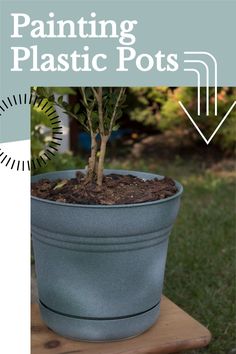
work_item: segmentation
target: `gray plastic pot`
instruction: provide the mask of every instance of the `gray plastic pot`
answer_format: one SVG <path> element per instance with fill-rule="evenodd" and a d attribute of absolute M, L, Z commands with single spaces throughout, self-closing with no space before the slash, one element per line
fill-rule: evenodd
<path fill-rule="evenodd" d="M 173 196 L 162 200 L 137 204 L 108 206 L 96 205 L 79 205 L 56 202 L 32 197 L 32 233 L 35 256 L 41 315 L 48 327 L 61 335 L 75 339 L 94 341 L 116 340 L 133 336 L 140 334 L 154 324 L 158 317 L 159 313 L 169 235 L 178 212 L 183 187 L 176 181 L 178 192 Z M 54 179 L 59 178 L 73 178 L 76 171 L 63 171 L 34 176 L 31 181 L 36 181 L 42 178 Z M 105 173 L 133 174 L 143 179 L 163 178 L 157 175 L 132 171 L 106 170 Z"/>

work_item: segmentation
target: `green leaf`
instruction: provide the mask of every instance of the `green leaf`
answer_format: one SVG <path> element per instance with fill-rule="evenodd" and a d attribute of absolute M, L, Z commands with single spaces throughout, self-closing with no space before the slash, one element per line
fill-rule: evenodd
<path fill-rule="evenodd" d="M 77 118 L 80 123 L 84 124 L 86 117 L 83 113 L 82 113 L 78 115 Z"/>
<path fill-rule="evenodd" d="M 118 125 L 117 123 L 112 129 L 112 131 L 117 131 L 120 127 L 119 123 Z"/>
<path fill-rule="evenodd" d="M 62 104 L 62 106 L 66 109 L 68 109 L 69 105 L 67 102 L 63 101 Z"/>
<path fill-rule="evenodd" d="M 61 105 L 62 105 L 63 101 L 63 96 L 60 96 L 58 99 L 58 104 Z"/>
<path fill-rule="evenodd" d="M 45 88 L 43 87 L 38 87 L 37 90 L 37 94 L 41 97 L 47 97 L 47 92 Z"/>
<path fill-rule="evenodd" d="M 55 101 L 55 99 L 54 95 L 50 95 L 52 96 L 48 97 L 48 101 L 53 102 Z"/>
<path fill-rule="evenodd" d="M 99 121 L 99 116 L 97 112 L 92 112 L 91 117 L 92 121 L 96 122 Z"/>
<path fill-rule="evenodd" d="M 72 95 L 76 95 L 76 90 L 74 88 L 70 87 L 52 87 L 53 91 L 54 92 L 60 95 L 67 95 L 65 94 Z"/>
<path fill-rule="evenodd" d="M 80 111 L 80 105 L 78 102 L 74 107 L 73 112 L 74 110 L 75 115 L 76 114 Z"/>

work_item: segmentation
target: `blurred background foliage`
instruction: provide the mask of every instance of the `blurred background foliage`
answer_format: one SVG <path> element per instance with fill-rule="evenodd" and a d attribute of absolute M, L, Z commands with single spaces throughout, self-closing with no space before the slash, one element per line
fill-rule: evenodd
<path fill-rule="evenodd" d="M 206 117 L 204 114 L 206 102 L 204 89 L 201 89 L 201 117 L 197 117 L 196 113 L 197 107 L 197 93 L 196 88 L 190 87 L 133 87 L 128 89 L 127 94 L 127 104 L 123 116 L 120 121 L 121 130 L 117 132 L 113 132 L 111 143 L 113 147 L 116 140 L 127 145 L 125 140 L 132 140 L 131 145 L 144 139 L 148 136 L 152 135 L 156 136 L 155 141 L 166 139 L 170 139 L 175 140 L 175 145 L 179 147 L 186 145 L 190 148 L 196 148 L 202 144 L 202 139 L 180 106 L 178 102 L 181 101 L 204 132 L 207 138 L 211 135 L 236 98 L 236 88 L 222 87 L 218 89 L 218 118 L 213 115 L 214 99 L 214 89 L 210 87 L 210 116 Z M 31 131 L 31 151 L 32 157 L 38 156 L 43 149 L 50 143 L 51 139 L 50 122 L 44 112 L 38 109 L 36 105 L 31 108 L 32 112 Z M 234 153 L 236 138 L 236 110 L 234 109 L 218 131 L 211 143 L 215 147 L 229 154 Z M 69 101 L 72 105 L 79 100 L 78 93 L 76 88 L 64 87 L 52 87 L 52 93 L 60 95 L 69 95 Z M 69 149 L 75 152 L 83 150 L 84 133 L 77 123 L 73 122 L 73 129 L 78 130 L 78 139 L 74 146 L 70 146 Z M 89 149 L 89 140 L 87 144 Z"/>
<path fill-rule="evenodd" d="M 175 131 L 180 129 L 183 131 L 187 129 L 192 138 L 192 143 L 196 144 L 201 138 L 178 103 L 180 101 L 184 104 L 188 111 L 194 119 L 197 119 L 200 126 L 206 132 L 206 136 L 209 137 L 226 113 L 236 98 L 236 88 L 222 87 L 218 89 L 218 117 L 214 116 L 212 108 L 214 105 L 214 89 L 210 87 L 210 116 L 208 117 L 204 114 L 206 102 L 205 97 L 206 92 L 204 88 L 201 89 L 201 119 L 196 116 L 197 106 L 197 89 L 193 87 L 180 87 L 176 88 L 164 87 L 136 87 L 130 89 L 128 115 L 130 119 L 142 123 L 143 125 L 152 127 L 153 131 L 165 132 L 167 130 Z M 236 109 L 230 114 L 230 118 L 226 120 L 212 142 L 216 146 L 232 151 L 235 147 L 236 135 Z"/>
<path fill-rule="evenodd" d="M 47 115 L 36 106 L 31 105 L 31 156 L 34 157 L 38 156 L 45 146 L 47 146 L 50 141 L 51 141 L 50 126 L 50 122 L 48 119 Z M 42 103 L 43 106 L 46 102 L 46 100 L 45 99 Z"/>

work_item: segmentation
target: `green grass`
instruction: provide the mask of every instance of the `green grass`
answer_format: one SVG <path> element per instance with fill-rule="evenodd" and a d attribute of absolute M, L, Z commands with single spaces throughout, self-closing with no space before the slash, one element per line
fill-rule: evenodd
<path fill-rule="evenodd" d="M 228 354 L 236 345 L 235 317 L 236 313 L 235 302 L 236 298 L 235 275 L 236 271 L 235 252 L 235 232 L 236 228 L 235 217 L 235 180 L 226 176 L 218 176 L 211 172 L 205 170 L 200 162 L 192 161 L 188 162 L 178 158 L 173 162 L 166 162 L 140 161 L 136 162 L 112 163 L 109 167 L 133 169 L 154 172 L 170 176 L 180 181 L 184 187 L 181 209 L 172 233 L 170 240 L 164 290 L 165 294 L 182 308 L 211 330 L 213 338 L 209 347 L 190 352 L 196 354 L 204 353 L 213 354 Z"/>

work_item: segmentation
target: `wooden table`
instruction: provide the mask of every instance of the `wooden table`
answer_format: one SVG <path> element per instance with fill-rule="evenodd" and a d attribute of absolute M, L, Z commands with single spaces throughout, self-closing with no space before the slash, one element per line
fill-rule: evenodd
<path fill-rule="evenodd" d="M 141 335 L 132 339 L 115 342 L 99 343 L 78 342 L 69 340 L 54 333 L 45 326 L 40 317 L 39 309 L 37 304 L 32 304 L 32 345 L 31 354 L 163 354 L 180 352 L 184 350 L 204 347 L 211 341 L 211 335 L 207 328 L 202 325 L 164 296 L 161 303 L 161 311 L 160 318 L 153 327 Z"/>

